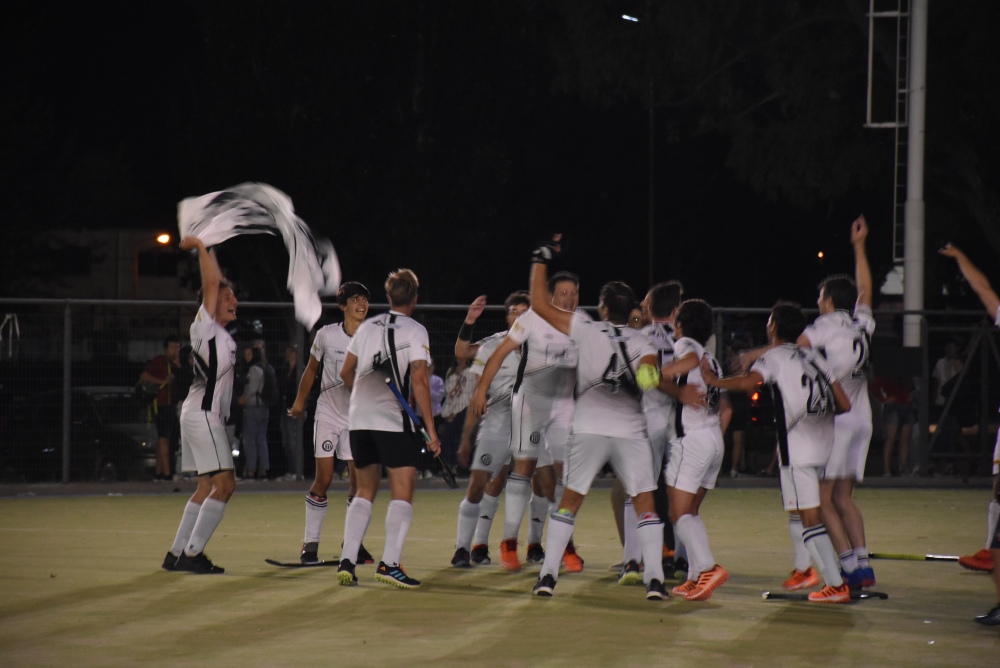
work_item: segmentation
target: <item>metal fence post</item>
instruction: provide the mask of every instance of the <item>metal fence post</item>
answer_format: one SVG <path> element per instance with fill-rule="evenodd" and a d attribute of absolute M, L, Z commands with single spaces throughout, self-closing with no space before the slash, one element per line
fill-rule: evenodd
<path fill-rule="evenodd" d="M 62 419 L 62 480 L 64 484 L 70 482 L 71 448 L 70 444 L 72 385 L 72 314 L 70 302 L 67 300 L 64 311 L 63 370 L 63 396 Z"/>

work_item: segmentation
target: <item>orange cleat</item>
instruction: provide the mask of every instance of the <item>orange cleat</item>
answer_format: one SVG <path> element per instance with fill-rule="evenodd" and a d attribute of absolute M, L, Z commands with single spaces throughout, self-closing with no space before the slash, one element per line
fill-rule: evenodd
<path fill-rule="evenodd" d="M 969 570 L 984 572 L 993 572 L 994 564 L 990 551 L 984 548 L 972 555 L 961 556 L 958 561 L 959 565 Z"/>
<path fill-rule="evenodd" d="M 716 564 L 712 569 L 704 572 L 699 576 L 695 589 L 690 592 L 685 596 L 686 600 L 695 601 L 703 601 L 708 599 L 714 590 L 726 582 L 729 578 L 729 573 L 720 566 Z"/>
<path fill-rule="evenodd" d="M 813 567 L 809 567 L 806 571 L 793 570 L 791 576 L 783 582 L 783 588 L 789 591 L 796 591 L 802 589 L 812 588 L 820 583 L 820 578 Z"/>
<path fill-rule="evenodd" d="M 838 587 L 828 585 L 818 592 L 813 592 L 809 594 L 808 599 L 811 602 L 828 603 L 849 603 L 851 599 L 850 590 L 846 583 Z"/>
<path fill-rule="evenodd" d="M 522 566 L 517 553 L 517 538 L 506 539 L 501 542 L 500 551 L 500 562 L 502 567 L 507 570 L 512 572 L 520 570 Z"/>
<path fill-rule="evenodd" d="M 583 571 L 584 567 L 584 560 L 577 555 L 574 544 L 570 543 L 564 552 L 562 559 L 563 568 L 570 573 L 578 573 Z"/>

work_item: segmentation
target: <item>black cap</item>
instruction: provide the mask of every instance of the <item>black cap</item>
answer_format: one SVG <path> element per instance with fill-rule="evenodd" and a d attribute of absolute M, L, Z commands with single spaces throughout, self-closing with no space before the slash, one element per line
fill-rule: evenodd
<path fill-rule="evenodd" d="M 370 292 L 364 285 L 358 282 L 349 281 L 342 284 L 338 290 L 337 297 L 338 304 L 342 306 L 346 306 L 349 299 L 358 295 L 363 295 L 366 299 L 370 301 Z"/>

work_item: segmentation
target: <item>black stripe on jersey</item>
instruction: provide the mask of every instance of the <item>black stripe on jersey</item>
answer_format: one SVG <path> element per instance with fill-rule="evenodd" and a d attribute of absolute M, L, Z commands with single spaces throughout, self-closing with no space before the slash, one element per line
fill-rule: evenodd
<path fill-rule="evenodd" d="M 777 443 L 779 459 L 779 465 L 784 466 L 790 465 L 788 442 L 788 430 L 782 395 L 778 386 L 774 383 L 768 383 L 772 398 L 773 412 L 773 421 Z"/>
<path fill-rule="evenodd" d="M 521 347 L 521 359 L 517 370 L 515 382 L 512 389 L 512 394 L 516 394 L 523 380 L 524 373 L 528 358 L 528 343 L 526 340 Z"/>
<path fill-rule="evenodd" d="M 209 358 L 208 369 L 205 371 L 206 375 L 206 388 L 201 407 L 202 410 L 208 411 L 212 411 L 213 398 L 217 380 L 217 375 L 219 362 L 215 336 L 208 340 L 209 347 Z"/>
<path fill-rule="evenodd" d="M 684 404 L 680 401 L 676 402 L 677 409 L 675 412 L 675 429 L 677 437 L 681 438 L 685 435 L 684 433 L 682 415 L 684 408 Z M 686 373 L 679 377 L 676 383 L 678 387 L 683 387 L 687 385 L 688 374 Z"/>

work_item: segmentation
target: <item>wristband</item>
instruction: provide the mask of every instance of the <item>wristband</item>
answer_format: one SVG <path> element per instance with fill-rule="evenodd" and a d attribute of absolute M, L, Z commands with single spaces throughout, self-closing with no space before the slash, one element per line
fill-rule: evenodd
<path fill-rule="evenodd" d="M 458 334 L 458 339 L 462 341 L 471 341 L 474 324 L 469 324 L 463 321 L 462 325 Z"/>

